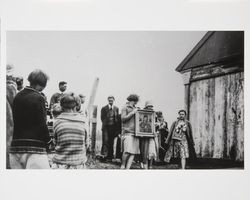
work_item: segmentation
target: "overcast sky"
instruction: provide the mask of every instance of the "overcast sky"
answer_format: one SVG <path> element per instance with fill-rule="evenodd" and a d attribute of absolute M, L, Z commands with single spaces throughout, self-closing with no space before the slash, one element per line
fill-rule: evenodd
<path fill-rule="evenodd" d="M 49 100 L 53 93 L 58 91 L 58 82 L 63 80 L 68 82 L 68 91 L 74 91 L 78 93 L 82 93 L 89 97 L 93 83 L 97 76 L 100 80 L 95 102 L 99 111 L 107 102 L 107 95 L 114 95 L 116 99 L 115 103 L 120 109 L 126 102 L 126 97 L 131 93 L 137 93 L 140 97 L 140 101 L 138 105 L 143 108 L 146 100 L 152 100 L 155 106 L 155 110 L 162 110 L 165 118 L 170 124 L 176 118 L 178 110 L 184 107 L 184 89 L 181 74 L 174 70 L 203 36 L 206 33 L 201 31 L 192 32 L 180 31 L 176 32 L 162 31 L 122 31 L 120 32 L 110 31 L 16 31 L 7 31 L 7 63 L 13 64 L 15 68 L 14 74 L 18 76 L 24 76 L 26 86 L 28 84 L 26 80 L 28 75 L 33 69 L 38 68 L 43 70 L 49 75 L 50 79 L 44 92 Z"/>

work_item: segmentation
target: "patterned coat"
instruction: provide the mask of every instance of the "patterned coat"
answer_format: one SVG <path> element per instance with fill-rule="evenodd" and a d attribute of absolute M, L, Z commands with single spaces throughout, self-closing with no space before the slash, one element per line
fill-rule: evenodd
<path fill-rule="evenodd" d="M 187 131 L 185 133 L 187 139 L 188 145 L 188 147 L 190 159 L 195 159 L 196 157 L 196 155 L 194 147 L 194 142 L 193 138 L 192 129 L 191 123 L 187 120 L 185 120 L 185 122 L 187 126 Z M 173 121 L 172 127 L 171 125 L 170 131 L 166 140 L 167 151 L 168 151 L 170 147 L 171 149 L 171 144 L 173 140 L 173 134 L 176 127 L 178 123 L 178 121 L 177 119 L 174 123 Z"/>

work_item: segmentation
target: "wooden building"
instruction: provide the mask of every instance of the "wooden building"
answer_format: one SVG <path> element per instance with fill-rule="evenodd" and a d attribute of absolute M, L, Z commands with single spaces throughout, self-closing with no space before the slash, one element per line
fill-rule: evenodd
<path fill-rule="evenodd" d="M 183 77 L 185 88 L 185 107 L 188 113 L 188 118 L 192 125 L 195 144 L 195 149 L 198 157 L 203 158 L 211 158 L 228 159 L 234 161 L 244 161 L 244 31 L 213 31 L 206 34 L 181 63 L 176 69 Z"/>

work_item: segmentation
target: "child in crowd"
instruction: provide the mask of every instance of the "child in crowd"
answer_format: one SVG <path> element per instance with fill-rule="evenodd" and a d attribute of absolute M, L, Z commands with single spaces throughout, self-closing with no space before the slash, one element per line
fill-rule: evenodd
<path fill-rule="evenodd" d="M 78 101 L 77 95 L 71 92 L 69 93 L 65 93 L 62 97 L 60 102 L 62 109 L 62 113 L 55 119 L 54 126 L 55 141 L 56 145 L 55 150 L 55 154 L 53 158 L 53 163 L 52 168 L 57 169 L 81 169 L 85 168 L 85 164 L 87 160 L 86 151 L 89 144 L 88 140 L 88 136 L 84 119 L 81 114 L 77 112 Z"/>

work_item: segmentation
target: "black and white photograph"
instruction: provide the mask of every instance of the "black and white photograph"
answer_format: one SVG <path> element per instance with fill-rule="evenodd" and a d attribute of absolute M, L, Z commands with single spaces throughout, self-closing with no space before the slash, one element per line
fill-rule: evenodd
<path fill-rule="evenodd" d="M 99 169 L 126 170 L 215 169 L 226 169 L 235 170 L 244 169 L 244 31 L 237 30 L 217 31 L 209 31 L 6 31 L 6 92 L 7 98 L 6 117 L 7 121 L 6 138 L 6 169 Z"/>
<path fill-rule="evenodd" d="M 249 122 L 249 105 L 250 23 L 250 0 L 125 0 L 0 0 L 0 7 L 0 157 L 0 200 L 45 200 L 50 199 L 71 200 L 131 200 L 135 199 L 152 200 L 250 200 L 250 164 L 249 153 L 250 149 Z"/>

